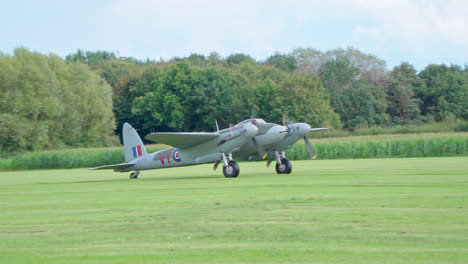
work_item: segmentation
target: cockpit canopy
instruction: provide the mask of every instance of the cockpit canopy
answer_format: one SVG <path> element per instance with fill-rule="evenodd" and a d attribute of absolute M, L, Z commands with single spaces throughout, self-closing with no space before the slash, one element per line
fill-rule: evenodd
<path fill-rule="evenodd" d="M 256 125 L 262 124 L 266 124 L 266 122 L 262 119 L 258 119 L 258 118 L 256 119 L 248 119 L 241 122 L 236 125 L 235 126 L 235 127 L 240 126 L 242 126 L 250 123 Z"/>

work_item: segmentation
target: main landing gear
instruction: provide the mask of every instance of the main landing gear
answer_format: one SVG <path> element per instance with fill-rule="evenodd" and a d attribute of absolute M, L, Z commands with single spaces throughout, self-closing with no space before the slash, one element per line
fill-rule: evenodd
<path fill-rule="evenodd" d="M 227 156 L 223 153 L 221 153 L 221 160 L 216 162 L 213 169 L 216 170 L 220 162 L 224 162 L 223 169 L 223 173 L 226 178 L 234 178 L 238 176 L 239 174 L 240 169 L 238 164 L 237 163 L 237 162 L 232 159 L 232 155 L 230 152 Z"/>
<path fill-rule="evenodd" d="M 140 172 L 138 171 L 136 171 L 130 174 L 130 179 L 137 179 Z"/>
<path fill-rule="evenodd" d="M 287 159 L 284 152 L 278 153 L 276 150 L 275 153 L 275 158 L 277 162 L 275 167 L 278 174 L 290 174 L 292 170 L 292 166 L 291 162 Z"/>

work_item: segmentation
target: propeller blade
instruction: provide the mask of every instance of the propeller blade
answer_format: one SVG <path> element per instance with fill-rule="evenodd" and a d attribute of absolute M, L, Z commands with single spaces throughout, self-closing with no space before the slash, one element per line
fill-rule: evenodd
<path fill-rule="evenodd" d="M 307 137 L 308 136 L 304 136 L 304 140 L 306 145 L 307 151 L 308 151 L 311 158 L 314 159 L 317 157 L 317 153 L 316 155 L 314 147 L 310 144 L 310 143 Z"/>
<path fill-rule="evenodd" d="M 216 128 L 217 132 L 219 132 L 219 128 L 217 120 L 215 119 Z"/>
<path fill-rule="evenodd" d="M 309 123 L 310 120 L 316 115 L 314 111 L 311 109 L 311 112 L 307 113 L 304 120 L 305 123 Z"/>
<path fill-rule="evenodd" d="M 259 144 L 258 143 L 255 139 L 255 138 L 256 137 L 252 138 L 253 142 L 257 149 L 257 151 L 260 155 L 263 158 L 261 159 L 265 159 L 267 155 L 267 151 L 266 153 L 265 151 L 261 145 Z"/>
<path fill-rule="evenodd" d="M 254 104 L 252 108 L 250 117 L 251 119 L 256 118 L 258 113 L 260 110 L 258 106 Z"/>
<path fill-rule="evenodd" d="M 294 121 L 287 116 L 285 115 L 283 115 L 283 126 L 290 125 L 294 123 Z"/>

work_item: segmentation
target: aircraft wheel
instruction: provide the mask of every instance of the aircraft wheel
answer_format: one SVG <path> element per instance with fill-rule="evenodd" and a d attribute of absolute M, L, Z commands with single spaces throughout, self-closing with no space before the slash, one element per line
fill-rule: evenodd
<path fill-rule="evenodd" d="M 228 163 L 228 166 L 223 166 L 223 172 L 225 177 L 228 178 L 234 178 L 238 176 L 240 170 L 238 164 L 234 160 L 230 160 Z"/>
<path fill-rule="evenodd" d="M 292 170 L 292 165 L 290 161 L 288 159 L 284 158 L 281 161 L 281 163 L 276 163 L 276 172 L 279 174 L 290 174 Z"/>
<path fill-rule="evenodd" d="M 136 172 L 130 174 L 130 179 L 137 179 L 138 177 L 138 173 L 134 173 Z"/>

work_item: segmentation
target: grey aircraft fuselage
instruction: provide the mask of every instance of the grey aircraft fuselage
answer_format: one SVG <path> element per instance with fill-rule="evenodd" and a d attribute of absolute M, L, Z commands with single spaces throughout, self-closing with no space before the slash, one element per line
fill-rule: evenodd
<path fill-rule="evenodd" d="M 220 160 L 221 153 L 231 153 L 244 144 L 257 134 L 258 128 L 252 124 L 245 124 L 247 125 L 225 129 L 219 131 L 219 136 L 204 143 L 187 148 L 182 149 L 174 147 L 170 147 L 150 154 L 141 156 L 129 161 L 135 165 L 130 167 L 119 169 L 115 169 L 115 171 L 125 172 L 174 167 L 195 165 L 214 162 Z"/>

